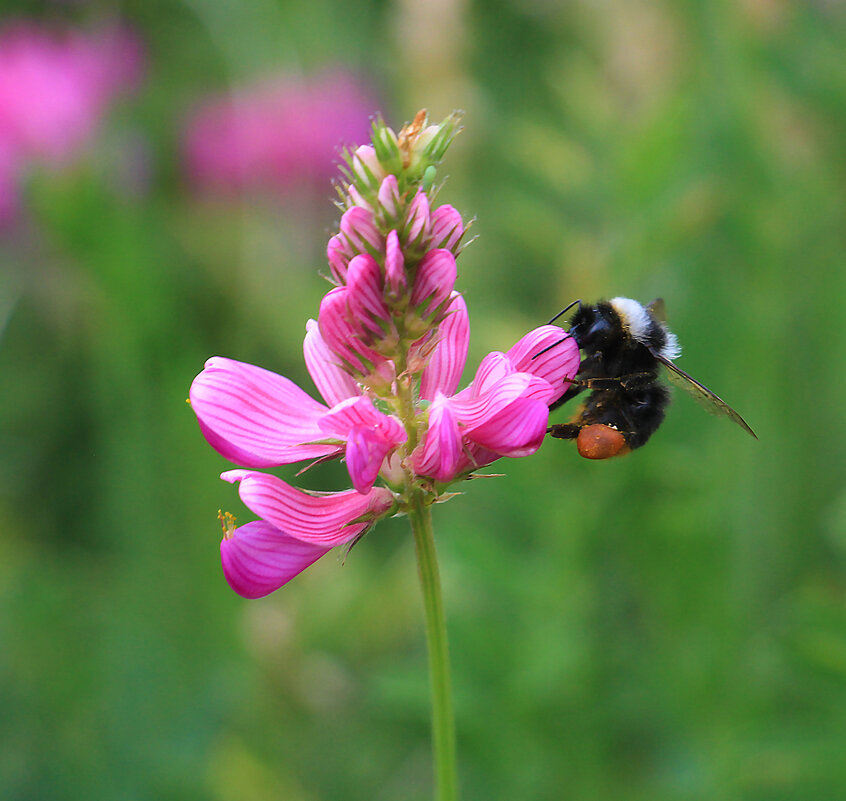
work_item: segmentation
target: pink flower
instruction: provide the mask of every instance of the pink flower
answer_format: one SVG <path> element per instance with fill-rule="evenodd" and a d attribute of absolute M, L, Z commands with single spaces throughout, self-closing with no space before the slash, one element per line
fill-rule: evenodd
<path fill-rule="evenodd" d="M 422 176 L 456 131 L 454 119 L 425 129 L 421 116 L 398 136 L 376 122 L 372 144 L 348 153 L 343 217 L 327 248 L 327 259 L 336 284 L 321 301 L 317 321 L 309 320 L 303 349 L 307 368 L 325 402 L 320 403 L 286 378 L 252 365 L 215 356 L 191 386 L 190 400 L 203 434 L 218 452 L 243 468 L 222 473 L 222 479 L 239 483 L 240 498 L 261 519 L 236 529 L 229 521 L 221 548 L 224 572 L 233 589 L 248 597 L 259 597 L 281 586 L 333 547 L 355 540 L 383 515 L 408 512 L 411 504 L 436 502 L 447 485 L 502 457 L 521 457 L 536 452 L 546 433 L 550 405 L 562 396 L 579 367 L 578 347 L 558 326 L 547 325 L 530 332 L 506 352 L 492 352 L 483 359 L 469 387 L 457 392 L 469 348 L 469 319 L 465 300 L 454 288 L 457 279 L 456 258 L 465 229 L 459 213 L 450 206 L 433 209 L 421 185 Z M 344 457 L 352 488 L 319 495 L 307 493 L 256 469 L 302 461 Z"/>
<path fill-rule="evenodd" d="M 253 524 L 230 530 L 221 545 L 224 573 L 234 589 L 247 597 L 259 597 L 279 587 L 330 549 L 358 537 L 393 505 L 393 495 L 388 489 L 373 486 L 386 459 L 406 440 L 406 433 L 397 418 L 381 413 L 349 377 L 337 367 L 313 320 L 309 321 L 304 347 L 305 361 L 315 383 L 331 407 L 316 401 L 287 378 L 255 366 L 220 357 L 210 358 L 191 386 L 189 398 L 202 432 L 212 446 L 232 462 L 252 468 L 276 466 L 309 459 L 345 456 L 354 489 L 325 495 L 309 495 L 270 475 L 248 470 L 229 471 L 221 476 L 227 481 L 240 481 L 240 494 L 248 507 L 265 519 L 261 525 Z"/>
<path fill-rule="evenodd" d="M 346 455 L 351 481 L 361 494 L 370 491 L 384 458 L 405 441 L 406 433 L 397 419 L 377 410 L 370 399 L 357 390 L 355 395 L 343 397 L 351 388 L 346 377 L 332 362 L 324 362 L 314 354 L 307 364 L 318 387 L 328 384 L 326 394 L 333 398 L 343 398 L 330 407 L 315 400 L 288 379 L 257 366 L 219 357 L 211 358 L 192 384 L 189 398 L 204 436 L 220 454 L 234 463 L 253 468 L 273 467 L 305 460 Z M 309 337 L 316 339 L 320 335 L 312 328 L 306 339 L 306 348 L 312 347 L 316 355 L 326 350 L 323 342 L 308 344 Z"/>
<path fill-rule="evenodd" d="M 39 28 L 33 23 L 18 21 L 6 25 L 0 32 L 0 217 L 12 215 L 16 207 L 17 181 L 29 165 L 36 162 L 55 168 L 72 162 L 91 144 L 110 103 L 120 94 L 137 83 L 142 69 L 143 60 L 137 39 L 124 29 L 113 27 L 90 33 L 69 30 L 60 33 Z"/>
<path fill-rule="evenodd" d="M 365 497 L 353 490 L 321 496 L 309 494 L 291 487 L 274 476 L 242 470 L 234 470 L 221 474 L 226 481 L 240 482 L 239 492 L 246 505 L 263 519 L 227 529 L 221 544 L 221 557 L 224 574 L 231 587 L 243 597 L 256 598 L 269 594 L 289 581 L 334 547 L 349 542 L 362 535 L 370 525 L 363 517 L 375 519 L 384 514 L 394 504 L 392 494 L 384 488 L 373 488 Z"/>
<path fill-rule="evenodd" d="M 315 400 L 288 379 L 255 366 L 219 357 L 211 358 L 191 386 L 190 401 L 207 441 L 229 460 L 251 468 L 275 466 L 314 458 L 345 456 L 353 489 L 324 495 L 310 495 L 270 475 L 250 470 L 232 470 L 221 474 L 226 481 L 239 481 L 242 501 L 263 520 L 230 530 L 221 546 L 224 572 L 232 588 L 246 597 L 259 597 L 280 587 L 333 547 L 353 540 L 394 506 L 394 495 L 389 488 L 373 486 L 381 473 L 388 482 L 395 478 L 390 461 L 407 439 L 398 417 L 380 412 L 347 373 L 340 369 L 314 321 L 309 321 L 304 347 L 307 369 L 329 406 Z M 578 367 L 578 351 L 568 338 L 562 342 L 557 356 L 545 354 L 534 361 L 531 357 L 564 336 L 561 328 L 546 325 L 526 335 L 506 353 L 490 353 L 482 362 L 471 385 L 454 395 L 467 355 L 469 325 L 464 298 L 454 292 L 438 341 L 432 348 L 421 378 L 421 392 L 431 399 L 425 438 L 407 460 L 414 473 L 445 483 L 505 456 L 525 456 L 538 449 L 547 427 L 548 406 L 561 396 Z"/>
<path fill-rule="evenodd" d="M 444 369 L 442 387 L 428 381 L 420 391 L 432 397 L 425 438 L 412 455 L 416 471 L 442 482 L 451 482 L 461 475 L 489 464 L 502 456 L 519 457 L 530 455 L 539 448 L 547 430 L 549 406 L 562 396 L 579 367 L 579 351 L 571 339 L 563 339 L 564 331 L 556 326 L 547 325 L 534 330 L 525 336 L 506 353 L 492 352 L 483 359 L 470 386 L 450 398 L 447 391 L 457 383 L 455 372 L 448 364 L 441 366 L 435 357 L 433 369 Z M 453 353 L 462 346 L 466 350 L 464 324 L 444 327 L 443 338 L 437 349 L 445 353 Z M 557 347 L 535 359 L 531 357 L 550 345 L 561 342 Z M 466 310 L 456 309 L 456 316 L 466 314 Z"/>
<path fill-rule="evenodd" d="M 198 188 L 215 193 L 229 193 L 247 190 L 265 190 L 290 193 L 307 184 L 323 187 L 333 174 L 340 144 L 365 141 L 369 135 L 367 120 L 376 104 L 371 92 L 352 74 L 338 70 L 302 80 L 286 75 L 271 76 L 262 82 L 236 91 L 232 96 L 211 97 L 192 112 L 184 126 L 183 145 L 188 174 Z"/>

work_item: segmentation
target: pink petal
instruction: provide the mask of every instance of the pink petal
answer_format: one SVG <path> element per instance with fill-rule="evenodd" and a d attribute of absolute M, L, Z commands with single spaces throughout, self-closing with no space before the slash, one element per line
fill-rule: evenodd
<path fill-rule="evenodd" d="M 491 464 L 502 458 L 501 454 L 494 452 L 474 443 L 471 439 L 465 438 L 463 445 L 463 449 L 457 466 L 455 475 L 459 476 Z"/>
<path fill-rule="evenodd" d="M 531 331 L 517 342 L 506 354 L 511 362 L 515 370 L 530 373 L 546 380 L 555 390 L 548 402 L 553 403 L 561 397 L 570 385 L 570 380 L 577 374 L 580 364 L 579 349 L 573 337 L 567 337 L 565 330 L 553 325 L 545 325 Z"/>
<path fill-rule="evenodd" d="M 213 357 L 206 362 L 204 370 L 195 379 L 189 392 L 190 401 L 204 435 L 215 449 L 230 461 L 250 467 L 276 466 L 330 454 L 336 449 L 330 445 L 305 444 L 324 438 L 317 422 L 329 409 L 313 399 L 288 379 L 253 365 L 220 357 Z"/>
<path fill-rule="evenodd" d="M 438 341 L 426 367 L 422 374 L 420 388 L 420 398 L 433 399 L 438 391 L 448 395 L 454 394 L 464 369 L 468 352 L 470 331 L 468 311 L 463 296 L 454 291 L 450 304 L 446 310 L 446 316 L 439 326 L 437 335 Z"/>
<path fill-rule="evenodd" d="M 338 359 L 331 351 L 321 335 L 317 321 L 309 320 L 306 325 L 307 331 L 303 346 L 305 362 L 310 375 L 322 396 L 331 407 L 348 398 L 357 396 L 361 394 L 361 389 L 354 379 L 339 367 L 337 363 Z"/>
<path fill-rule="evenodd" d="M 345 457 L 348 470 L 354 489 L 363 495 L 367 494 L 372 488 L 386 455 L 395 446 L 377 431 L 356 425 L 352 430 L 347 440 Z"/>
<path fill-rule="evenodd" d="M 330 547 L 351 541 L 369 527 L 375 519 L 384 514 L 393 504 L 392 494 L 386 488 L 374 487 L 368 494 L 361 494 L 354 489 L 323 495 L 312 495 L 294 488 L 272 475 L 244 470 L 231 470 L 220 475 L 222 479 L 232 482 L 240 481 L 239 493 L 242 500 L 252 512 L 296 539 L 326 547 Z M 369 520 L 352 523 L 365 515 Z"/>
<path fill-rule="evenodd" d="M 414 308 L 428 301 L 426 308 L 418 312 L 423 316 L 433 313 L 437 307 L 447 299 L 453 291 L 457 275 L 455 259 L 452 253 L 445 249 L 436 249 L 428 252 L 418 266 L 411 298 L 411 304 Z"/>
<path fill-rule="evenodd" d="M 552 394 L 552 388 L 546 381 L 525 373 L 514 373 L 497 382 L 490 390 L 476 398 L 462 398 L 457 396 L 451 399 L 453 413 L 468 433 L 486 424 L 510 405 L 520 399 L 544 400 Z"/>
<path fill-rule="evenodd" d="M 337 404 L 322 417 L 319 424 L 321 429 L 326 435 L 335 436 L 345 439 L 351 429 L 356 426 L 376 428 L 384 427 L 388 430 L 395 431 L 403 431 L 402 427 L 398 420 L 379 411 L 374 405 L 371 399 L 366 396 L 360 396 L 353 398 L 349 398 Z"/>
<path fill-rule="evenodd" d="M 285 584 L 328 552 L 330 548 L 302 541 L 288 535 L 263 520 L 258 520 L 236 528 L 232 534 L 221 541 L 221 558 L 224 575 L 231 588 L 242 597 L 253 599 L 266 596 Z"/>
<path fill-rule="evenodd" d="M 436 248 L 446 248 L 455 253 L 458 244 L 464 232 L 462 218 L 456 209 L 450 205 L 442 205 L 431 214 L 431 245 Z"/>
<path fill-rule="evenodd" d="M 516 372 L 506 355 L 497 351 L 489 353 L 483 358 L 469 387 L 459 393 L 462 398 L 482 396 L 504 378 Z"/>
<path fill-rule="evenodd" d="M 429 476 L 439 481 L 449 481 L 454 478 L 463 452 L 461 431 L 450 407 L 448 399 L 438 391 L 429 408 L 428 427 L 423 444 L 416 449 L 412 459 L 416 474 Z"/>
<path fill-rule="evenodd" d="M 385 269 L 386 275 L 386 288 L 388 296 L 393 300 L 398 300 L 405 291 L 407 284 L 403 254 L 400 246 L 397 232 L 393 230 L 388 233 L 386 241 Z"/>
<path fill-rule="evenodd" d="M 530 455 L 536 452 L 543 440 L 547 430 L 549 411 L 547 404 L 544 400 L 522 397 L 491 416 L 465 435 L 471 440 L 482 447 L 504 456 L 519 457 Z"/>
<path fill-rule="evenodd" d="M 377 410 L 369 398 L 364 396 L 341 402 L 321 419 L 321 428 L 327 435 L 347 440 L 346 453 L 347 467 L 354 487 L 361 493 L 367 493 L 373 485 L 385 457 L 408 438 L 400 421 Z"/>
<path fill-rule="evenodd" d="M 501 458 L 501 454 L 489 450 L 470 441 L 465 441 L 464 450 L 456 470 L 456 476 L 468 472 L 489 465 Z"/>

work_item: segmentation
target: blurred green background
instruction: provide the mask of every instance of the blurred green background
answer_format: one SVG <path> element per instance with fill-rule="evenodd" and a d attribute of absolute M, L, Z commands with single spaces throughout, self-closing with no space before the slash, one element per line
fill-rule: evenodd
<path fill-rule="evenodd" d="M 567 442 L 548 441 L 534 458 L 497 464 L 508 476 L 467 483 L 464 496 L 434 510 L 450 629 L 461 776 L 465 798 L 595 801 L 832 801 L 846 797 L 846 378 L 846 270 L 846 12 L 842 3 L 745 0 L 739 2 L 351 1 L 31 3 L 5 1 L 2 14 L 86 26 L 117 8 L 143 44 L 147 72 L 135 94 L 112 107 L 92 154 L 73 168 L 30 176 L 24 221 L 0 238 L 0 798 L 22 800 L 413 801 L 431 798 L 428 676 L 412 544 L 404 520 L 381 523 L 343 563 L 331 555 L 266 600 L 244 601 L 228 589 L 219 569 L 217 508 L 251 519 L 232 487 L 216 478 L 227 465 L 203 440 L 184 398 L 205 357 L 220 354 L 259 364 L 310 386 L 301 358 L 303 327 L 326 290 L 324 245 L 338 218 L 329 184 L 288 194 L 208 198 L 192 189 L 183 169 L 180 129 L 195 98 L 243 85 L 272 69 L 304 76 L 339 66 L 364 77 L 394 127 L 425 106 L 434 119 L 463 107 L 466 127 L 446 157 L 441 201 L 457 206 L 478 237 L 457 262 L 473 325 L 467 380 L 482 354 L 507 346 L 575 298 L 663 296 L 685 352 L 680 365 L 732 402 L 758 432 L 759 443 L 680 396 L 648 448 L 608 464 L 580 460 Z M 313 489 L 345 487 L 343 468 L 328 466 L 307 475 Z M 143 152 L 141 185 L 126 189 L 127 141 Z"/>

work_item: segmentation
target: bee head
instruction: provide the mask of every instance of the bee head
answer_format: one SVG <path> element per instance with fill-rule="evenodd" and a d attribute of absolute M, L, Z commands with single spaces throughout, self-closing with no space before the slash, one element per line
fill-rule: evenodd
<path fill-rule="evenodd" d="M 593 307 L 581 306 L 571 319 L 570 330 L 580 347 L 600 350 L 609 343 L 619 338 L 621 333 L 621 324 L 619 314 L 607 303 L 600 303 Z"/>

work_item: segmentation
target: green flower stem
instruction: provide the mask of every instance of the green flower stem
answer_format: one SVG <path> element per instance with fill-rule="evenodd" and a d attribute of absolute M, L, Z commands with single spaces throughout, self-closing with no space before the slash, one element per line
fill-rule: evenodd
<path fill-rule="evenodd" d="M 426 634 L 428 647 L 432 701 L 432 731 L 437 792 L 435 801 L 457 801 L 458 797 L 454 719 L 453 715 L 446 625 L 439 572 L 431 519 L 431 506 L 426 504 L 424 492 L 414 489 L 409 504 L 409 514 L 414 538 L 424 605 Z"/>

